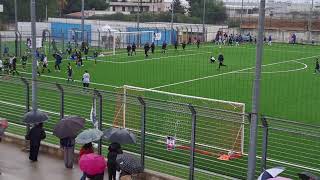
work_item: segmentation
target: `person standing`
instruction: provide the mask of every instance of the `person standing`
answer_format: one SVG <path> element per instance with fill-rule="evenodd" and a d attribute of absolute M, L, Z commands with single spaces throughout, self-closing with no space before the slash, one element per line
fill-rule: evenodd
<path fill-rule="evenodd" d="M 49 74 L 51 72 L 48 66 L 48 61 L 46 56 L 44 54 L 43 61 L 42 73 L 44 73 L 44 72 L 46 68 Z"/>
<path fill-rule="evenodd" d="M 183 50 L 185 50 L 186 44 L 187 43 L 183 42 L 182 45 Z"/>
<path fill-rule="evenodd" d="M 94 151 L 92 143 L 86 143 L 88 144 L 84 144 L 81 148 L 79 154 L 79 161 L 80 159 L 83 155 L 88 154 L 94 153 Z M 80 179 L 81 180 L 86 180 L 86 175 L 84 172 L 82 176 Z"/>
<path fill-rule="evenodd" d="M 320 60 L 316 59 L 315 72 L 313 73 L 317 74 L 315 73 L 320 73 L 320 68 L 319 61 Z"/>
<path fill-rule="evenodd" d="M 200 39 L 197 39 L 197 43 L 196 41 L 197 45 L 198 50 L 200 47 Z"/>
<path fill-rule="evenodd" d="M 12 75 L 15 75 L 16 72 L 19 76 L 19 73 L 16 68 L 17 64 L 17 58 L 14 56 L 13 55 L 12 62 Z"/>
<path fill-rule="evenodd" d="M 37 161 L 39 149 L 40 147 L 40 142 L 46 138 L 46 134 L 43 128 L 43 123 L 38 123 L 40 124 L 36 124 L 29 132 L 26 137 L 27 140 L 30 140 L 30 150 L 29 159 L 33 162 Z"/>
<path fill-rule="evenodd" d="M 131 49 L 132 51 L 132 48 L 130 44 L 127 45 L 127 52 L 129 57 L 131 55 L 132 57 Z"/>
<path fill-rule="evenodd" d="M 72 67 L 70 63 L 68 63 L 67 72 L 67 81 L 69 82 L 71 79 L 72 83 L 74 81 L 72 76 L 73 72 Z"/>
<path fill-rule="evenodd" d="M 224 63 L 223 65 L 224 57 L 222 53 L 220 53 L 218 58 L 219 64 L 219 65 L 218 69 L 220 69 L 221 66 L 226 66 Z"/>
<path fill-rule="evenodd" d="M 70 169 L 73 168 L 74 154 L 75 143 L 75 139 L 70 137 L 68 138 L 66 138 L 60 139 L 60 144 L 64 151 L 64 159 L 65 167 Z"/>
<path fill-rule="evenodd" d="M 150 48 L 150 47 L 148 42 L 146 42 L 144 46 L 145 56 L 146 57 L 148 57 L 148 52 Z"/>
<path fill-rule="evenodd" d="M 133 52 L 136 56 L 136 45 L 133 41 L 132 47 L 131 56 L 133 55 Z"/>
<path fill-rule="evenodd" d="M 59 71 L 60 73 L 60 65 L 62 62 L 62 58 L 59 54 L 55 53 L 57 54 L 54 54 L 55 62 L 55 71 Z"/>
<path fill-rule="evenodd" d="M 153 41 L 151 45 L 151 51 L 153 55 L 155 50 L 155 45 Z"/>
<path fill-rule="evenodd" d="M 83 87 L 86 88 L 90 87 L 89 86 L 90 80 L 90 75 L 86 69 L 85 72 L 83 75 L 82 79 L 83 83 Z"/>
<path fill-rule="evenodd" d="M 166 54 L 164 53 L 166 53 L 167 43 L 164 41 L 162 45 L 162 53 Z"/>
<path fill-rule="evenodd" d="M 272 36 L 270 34 L 268 40 L 268 45 L 271 46 L 272 44 Z"/>
<path fill-rule="evenodd" d="M 116 180 L 116 173 L 117 169 L 118 165 L 117 167 L 117 163 L 116 161 L 118 152 L 117 151 L 113 149 L 109 146 L 108 150 L 109 150 L 107 157 L 108 161 L 107 162 L 108 172 L 109 180 Z"/>
<path fill-rule="evenodd" d="M 175 41 L 174 46 L 175 50 L 179 49 L 178 48 L 178 41 Z"/>
<path fill-rule="evenodd" d="M 23 70 L 27 71 L 26 70 L 27 61 L 28 57 L 26 53 L 24 53 L 24 54 L 21 58 L 21 62 Z"/>

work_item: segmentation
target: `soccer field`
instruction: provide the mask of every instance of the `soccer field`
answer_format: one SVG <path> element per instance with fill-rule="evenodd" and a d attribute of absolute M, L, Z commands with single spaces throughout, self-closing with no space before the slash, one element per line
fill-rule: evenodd
<path fill-rule="evenodd" d="M 150 89 L 236 102 L 245 103 L 247 112 L 251 112 L 251 104 L 252 84 L 254 75 L 255 57 L 255 46 L 250 44 L 238 46 L 228 46 L 220 48 L 212 44 L 204 44 L 198 49 L 195 45 L 187 46 L 186 50 L 182 50 L 181 46 L 177 51 L 170 47 L 166 54 L 160 53 L 160 49 L 156 48 L 156 53 L 145 58 L 142 51 L 137 52 L 136 56 L 128 57 L 125 51 L 121 50 L 114 56 L 99 57 L 96 65 L 92 60 L 84 61 L 84 66 L 79 68 L 72 61 L 75 82 L 71 85 L 81 86 L 81 78 L 84 71 L 88 70 L 91 76 L 91 87 L 112 91 L 124 85 L 138 86 Z M 264 55 L 261 94 L 261 114 L 303 122 L 308 124 L 319 125 L 318 117 L 320 113 L 317 109 L 320 102 L 317 97 L 319 89 L 318 85 L 320 74 L 314 74 L 315 59 L 319 56 L 319 46 L 275 44 L 271 46 L 265 46 Z M 312 150 L 316 146 L 310 142 L 305 142 L 304 146 L 310 149 L 303 152 L 315 158 L 306 162 L 302 153 L 298 160 L 294 151 L 287 156 L 277 153 L 281 150 L 286 148 L 286 140 L 299 140 L 286 133 L 276 132 L 271 137 L 276 139 L 270 141 L 271 147 L 280 146 L 279 148 L 272 149 L 271 165 L 279 165 L 290 160 L 306 167 L 317 167 L 319 160 L 319 154 Z M 228 162 L 222 162 L 213 157 L 197 154 L 196 161 L 196 167 L 212 172 L 242 179 L 246 176 L 246 156 L 240 159 Z M 4 116 L 17 122 L 21 122 L 21 116 L 24 112 L 24 106 L 23 88 L 8 84 L 4 84 L 0 94 L 1 106 Z M 168 153 L 163 145 L 158 142 L 163 140 L 157 136 L 151 135 L 146 137 L 149 143 L 146 148 L 146 153 L 152 157 L 185 165 L 189 163 L 189 152 L 180 150 Z M 40 108 L 49 111 L 50 119 L 45 128 L 51 129 L 59 118 L 59 96 L 57 92 L 42 88 L 39 93 L 39 102 Z M 88 117 L 91 109 L 91 97 L 68 93 L 65 95 L 66 103 L 65 114 L 75 114 Z M 171 166 L 167 164 L 163 167 L 148 158 L 147 166 L 159 171 L 180 176 L 184 178 L 188 176 L 186 168 L 171 170 L 177 166 Z M 39 79 L 52 82 L 66 83 L 66 67 L 68 60 L 64 60 L 61 72 L 43 73 Z M 216 59 L 220 52 L 224 54 L 226 67 L 222 67 L 218 70 L 218 63 L 209 64 L 209 59 L 212 54 Z M 108 128 L 113 122 L 114 105 L 104 113 L 104 129 Z M 153 129 L 158 133 L 165 130 L 166 126 L 153 120 L 147 128 Z M 249 136 L 247 125 L 245 130 L 245 153 L 247 153 L 247 144 Z M 30 63 L 26 73 L 19 68 L 21 75 L 31 77 Z M 295 170 L 301 170 L 296 166 L 288 170 L 288 175 L 294 177 Z M 125 146 L 128 150 L 139 153 L 139 149 L 134 146 Z M 198 131 L 198 138 L 204 138 L 211 135 Z M 195 176 L 199 179 L 209 179 L 198 171 Z M 200 122 L 199 127 L 213 126 L 214 124 Z M 179 136 L 190 137 L 188 132 L 181 130 Z M 49 66 L 53 71 L 54 61 L 50 58 Z M 134 127 L 139 129 L 139 123 L 132 122 Z M 49 141 L 56 142 L 56 138 L 49 136 Z M 110 107 L 110 102 L 104 102 L 104 107 Z M 9 99 L 6 94 L 13 94 Z M 259 155 L 262 149 L 258 148 Z M 227 171 L 233 168 L 233 172 Z M 261 135 L 258 140 L 261 142 Z M 16 91 L 12 92 L 15 87 Z"/>
<path fill-rule="evenodd" d="M 176 93 L 244 103 L 246 104 L 246 111 L 250 113 L 251 107 L 252 84 L 255 68 L 255 45 L 248 44 L 239 46 L 224 46 L 220 48 L 211 44 L 204 44 L 199 49 L 194 46 L 188 46 L 184 51 L 180 48 L 176 51 L 170 47 L 166 54 L 160 53 L 160 48 L 156 49 L 156 52 L 145 59 L 143 51 L 137 52 L 137 55 L 128 57 L 125 51 L 120 51 L 114 56 L 109 56 L 99 57 L 97 64 L 89 60 L 84 62 L 85 67 L 77 68 L 73 62 L 74 78 L 80 81 L 84 70 L 88 70 L 91 76 L 92 86 L 102 89 L 108 89 L 125 85 L 129 85 Z M 265 46 L 262 72 L 261 99 L 261 113 L 270 116 L 316 124 L 320 124 L 317 120 L 320 114 L 318 110 L 320 103 L 317 99 L 317 95 L 320 89 L 317 84 L 320 80 L 319 74 L 314 74 L 315 60 L 320 54 L 320 47 L 316 46 L 300 45 L 275 44 L 271 46 Z M 40 79 L 52 81 L 65 82 L 66 74 L 66 67 L 68 60 L 63 60 L 62 72 L 45 73 Z M 216 59 L 220 52 L 224 54 L 226 67 L 222 67 L 218 70 L 218 63 L 210 64 L 209 59 L 212 54 Z M 22 75 L 30 77 L 30 70 Z M 52 62 L 48 65 L 53 69 L 54 62 Z"/>

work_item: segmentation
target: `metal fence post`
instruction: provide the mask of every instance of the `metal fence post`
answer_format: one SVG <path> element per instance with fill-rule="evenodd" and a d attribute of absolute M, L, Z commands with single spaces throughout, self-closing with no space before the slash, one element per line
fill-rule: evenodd
<path fill-rule="evenodd" d="M 189 180 L 193 180 L 194 178 L 194 167 L 195 151 L 195 146 L 196 130 L 196 111 L 192 105 L 190 105 L 188 106 L 192 114 L 192 126 L 191 137 L 191 141 L 190 158 L 190 167 L 189 176 Z"/>
<path fill-rule="evenodd" d="M 144 164 L 145 158 L 145 134 L 146 118 L 146 106 L 145 102 L 142 97 L 138 97 L 138 99 L 141 105 L 141 164 L 144 170 L 145 166 L 145 162 Z"/>
<path fill-rule="evenodd" d="M 30 110 L 30 88 L 29 83 L 26 79 L 22 77 L 21 79 L 24 84 L 25 84 L 26 90 L 26 104 L 25 102 L 26 108 L 26 112 L 27 114 Z M 28 134 L 30 130 L 30 125 L 28 124 L 26 124 L 26 134 Z"/>
<path fill-rule="evenodd" d="M 59 84 L 57 83 L 56 85 L 58 89 L 60 92 L 60 119 L 63 119 L 64 117 L 64 91 L 63 87 Z"/>
<path fill-rule="evenodd" d="M 103 102 L 101 93 L 97 90 L 95 88 L 94 92 L 94 96 L 95 95 L 98 97 L 99 101 L 99 113 L 98 128 L 100 130 L 102 130 L 102 125 L 103 113 L 102 115 L 103 107 Z M 102 139 L 100 139 L 98 143 L 98 152 L 101 156 L 102 152 Z"/>
<path fill-rule="evenodd" d="M 2 37 L 0 33 L 0 58 L 2 58 Z"/>
<path fill-rule="evenodd" d="M 267 166 L 267 155 L 268 139 L 268 132 L 269 132 L 267 119 L 266 118 L 264 115 L 261 119 L 263 128 L 262 145 L 262 150 L 261 167 L 261 172 L 264 172 L 262 171 L 266 170 Z"/>

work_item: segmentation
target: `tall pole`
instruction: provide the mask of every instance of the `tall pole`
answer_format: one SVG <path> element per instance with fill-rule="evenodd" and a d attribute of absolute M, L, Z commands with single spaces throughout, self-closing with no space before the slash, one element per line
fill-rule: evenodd
<path fill-rule="evenodd" d="M 204 43 L 206 39 L 205 36 L 206 38 L 205 31 L 205 23 L 206 9 L 206 0 L 204 0 L 203 13 L 203 20 L 202 18 L 203 26 L 203 39 Z"/>
<path fill-rule="evenodd" d="M 256 55 L 256 59 L 255 78 L 253 86 L 252 105 L 252 113 L 250 127 L 250 141 L 249 145 L 248 164 L 247 179 L 250 180 L 254 180 L 255 178 L 256 162 L 257 140 L 258 120 L 258 116 L 260 105 L 260 87 L 261 75 L 261 71 L 263 52 L 263 41 L 265 22 L 265 4 L 266 0 L 260 0 L 259 20 L 258 33 L 257 46 Z"/>
<path fill-rule="evenodd" d="M 242 26 L 243 20 L 243 13 L 244 5 L 244 1 L 242 0 L 241 3 L 241 7 L 240 20 L 240 31 L 242 34 L 241 24 Z"/>
<path fill-rule="evenodd" d="M 82 35 L 81 36 L 83 42 L 84 40 L 84 36 L 85 38 L 84 33 L 84 0 L 82 0 L 81 16 L 81 27 Z"/>
<path fill-rule="evenodd" d="M 309 34 L 308 39 L 310 43 L 312 39 L 312 16 L 313 12 L 314 0 L 312 0 L 312 1 L 309 14 L 308 23 L 308 28 Z"/>
<path fill-rule="evenodd" d="M 14 8 L 15 12 L 15 30 L 17 33 L 18 29 L 18 19 L 17 15 L 18 17 L 17 8 L 17 0 L 14 0 L 14 6 L 15 10 Z"/>
<path fill-rule="evenodd" d="M 174 31 L 173 27 L 174 15 L 174 0 L 172 0 L 171 7 L 171 31 L 170 35 L 171 33 L 170 38 L 171 43 L 173 43 L 173 29 Z"/>
<path fill-rule="evenodd" d="M 36 11 L 35 6 L 36 8 L 36 4 L 35 0 L 31 0 L 31 24 L 32 42 L 32 51 L 33 55 L 32 70 L 32 108 L 35 113 L 37 110 L 37 68 L 36 49 Z"/>
<path fill-rule="evenodd" d="M 142 1 L 140 0 L 138 2 L 138 7 L 137 22 L 137 32 L 138 30 L 137 39 L 137 45 L 140 46 L 140 37 L 139 33 L 140 29 L 140 15 L 142 3 Z"/>

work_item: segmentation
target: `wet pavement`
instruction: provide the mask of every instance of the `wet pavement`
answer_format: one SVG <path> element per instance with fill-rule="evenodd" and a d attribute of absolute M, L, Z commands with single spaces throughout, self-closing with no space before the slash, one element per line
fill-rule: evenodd
<path fill-rule="evenodd" d="M 76 163 L 73 169 L 67 169 L 64 167 L 64 163 L 62 159 L 57 159 L 48 155 L 49 154 L 40 153 L 38 157 L 38 162 L 30 162 L 28 158 L 28 153 L 21 150 L 21 148 L 15 145 L 2 142 L 0 144 L 0 172 L 2 173 L 0 176 L 0 180 L 79 180 L 82 174 L 82 173 Z M 107 178 L 106 174 L 104 179 L 108 179 Z"/>

